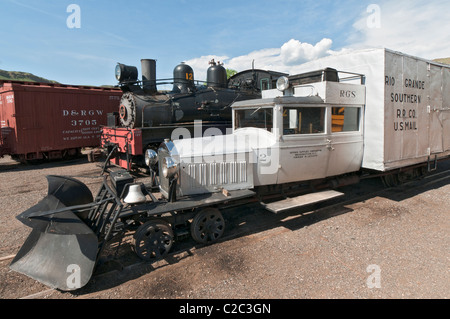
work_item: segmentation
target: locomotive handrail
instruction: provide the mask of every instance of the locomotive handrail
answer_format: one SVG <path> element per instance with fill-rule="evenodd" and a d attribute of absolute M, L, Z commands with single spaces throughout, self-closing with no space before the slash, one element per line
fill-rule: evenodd
<path fill-rule="evenodd" d="M 165 79 L 147 80 L 144 82 L 151 82 L 157 84 L 174 84 L 176 80 L 180 81 L 178 80 L 189 81 L 183 78 L 167 78 Z M 117 86 L 133 84 L 137 84 L 142 85 L 143 83 L 143 81 L 139 80 L 134 80 L 132 81 L 125 81 L 119 82 L 119 84 Z M 207 82 L 206 80 L 188 80 L 198 84 L 203 84 Z M 165 81 L 163 82 L 160 81 Z"/>

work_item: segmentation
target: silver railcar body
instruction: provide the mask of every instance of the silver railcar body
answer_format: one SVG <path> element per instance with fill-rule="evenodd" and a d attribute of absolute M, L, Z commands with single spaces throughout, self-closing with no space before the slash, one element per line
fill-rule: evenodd
<path fill-rule="evenodd" d="M 267 98 L 234 103 L 232 107 L 233 117 L 233 133 L 226 135 L 215 135 L 176 140 L 164 143 L 160 151 L 159 159 L 170 158 L 177 166 L 177 197 L 226 190 L 250 189 L 257 186 L 271 185 L 312 180 L 358 171 L 361 166 L 363 154 L 363 143 L 365 88 L 363 84 L 338 83 L 325 81 L 304 86 L 296 86 L 285 92 L 274 90 L 265 92 Z M 161 182 L 161 192 L 168 195 L 170 185 L 166 182 Z"/>

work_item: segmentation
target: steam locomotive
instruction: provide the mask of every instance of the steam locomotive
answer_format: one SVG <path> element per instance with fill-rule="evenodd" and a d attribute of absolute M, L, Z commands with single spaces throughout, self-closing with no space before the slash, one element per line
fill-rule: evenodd
<path fill-rule="evenodd" d="M 105 165 L 113 164 L 129 170 L 139 167 L 148 168 L 150 158 L 146 157 L 149 149 L 155 151 L 166 138 L 179 139 L 206 134 L 227 134 L 227 129 L 231 128 L 231 104 L 237 101 L 261 98 L 261 90 L 266 89 L 271 89 L 275 87 L 277 79 L 286 74 L 278 72 L 261 70 L 253 68 L 236 74 L 227 80 L 227 72 L 222 63 L 210 60 L 206 81 L 195 81 L 193 68 L 182 62 L 174 68 L 173 79 L 166 79 L 156 80 L 156 61 L 152 59 L 141 59 L 142 81 L 138 81 L 138 72 L 136 67 L 118 63 L 115 72 L 116 77 L 123 92 L 118 112 L 108 114 L 108 125 L 102 128 L 101 142 L 107 156 Z M 157 85 L 174 85 L 170 91 L 158 91 Z"/>

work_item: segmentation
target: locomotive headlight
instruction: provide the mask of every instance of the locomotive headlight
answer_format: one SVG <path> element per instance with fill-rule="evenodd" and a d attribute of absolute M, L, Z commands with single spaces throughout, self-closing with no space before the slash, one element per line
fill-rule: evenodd
<path fill-rule="evenodd" d="M 115 76 L 118 82 L 128 81 L 130 82 L 137 81 L 138 73 L 137 68 L 133 66 L 129 66 L 119 63 L 118 63 L 115 68 Z"/>
<path fill-rule="evenodd" d="M 119 81 L 121 80 L 122 69 L 120 64 L 117 64 L 115 68 L 115 76 L 118 82 Z"/>
<path fill-rule="evenodd" d="M 280 77 L 279 77 L 276 83 L 277 89 L 280 91 L 284 91 L 289 88 L 289 80 L 286 76 L 282 76 Z"/>
<path fill-rule="evenodd" d="M 155 151 L 151 149 L 147 149 L 145 153 L 145 161 L 146 165 L 150 167 L 151 166 L 155 165 L 158 161 L 158 157 L 156 152 Z"/>
<path fill-rule="evenodd" d="M 174 176 L 177 172 L 177 165 L 174 160 L 170 157 L 166 157 L 163 159 L 162 168 L 162 173 L 165 178 L 170 178 Z"/>

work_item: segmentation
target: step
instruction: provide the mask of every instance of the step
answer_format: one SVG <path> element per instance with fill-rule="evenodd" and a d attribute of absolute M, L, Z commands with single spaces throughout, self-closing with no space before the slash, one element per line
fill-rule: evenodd
<path fill-rule="evenodd" d="M 261 203 L 266 209 L 276 214 L 289 209 L 297 208 L 311 204 L 316 203 L 335 198 L 345 195 L 343 193 L 332 190 L 327 190 L 320 192 L 307 194 L 291 198 L 288 198 L 280 201 L 269 203 L 270 204 Z"/>

